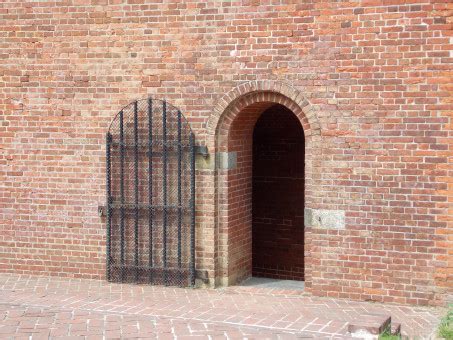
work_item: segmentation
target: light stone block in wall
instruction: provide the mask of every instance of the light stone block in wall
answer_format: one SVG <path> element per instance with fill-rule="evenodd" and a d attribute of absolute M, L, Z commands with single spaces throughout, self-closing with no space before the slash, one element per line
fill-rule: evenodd
<path fill-rule="evenodd" d="M 320 228 L 325 229 L 345 229 L 345 212 L 342 210 L 334 210 L 316 209 L 304 208 L 304 223 L 306 227 Z"/>
<path fill-rule="evenodd" d="M 217 167 L 220 169 L 224 169 L 228 170 L 236 168 L 237 164 L 237 152 L 220 152 L 218 153 L 217 154 Z"/>

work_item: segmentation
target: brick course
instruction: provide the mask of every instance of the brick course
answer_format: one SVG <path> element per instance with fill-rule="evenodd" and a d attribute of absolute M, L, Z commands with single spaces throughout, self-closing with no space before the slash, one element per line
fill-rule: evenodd
<path fill-rule="evenodd" d="M 298 116 L 305 133 L 305 204 L 307 208 L 345 211 L 345 230 L 305 227 L 305 280 L 309 291 L 316 295 L 415 304 L 444 304 L 451 296 L 453 285 L 453 195 L 451 99 L 451 21 L 452 5 L 447 2 L 401 0 L 353 2 L 245 1 L 241 2 L 167 1 L 157 4 L 141 0 L 5 1 L 0 4 L 0 181 L 0 270 L 4 272 L 31 273 L 103 279 L 105 275 L 105 222 L 98 214 L 98 205 L 105 204 L 105 134 L 114 115 L 129 102 L 149 96 L 164 98 L 182 110 L 196 133 L 198 143 L 207 145 L 213 163 L 216 151 L 238 151 L 238 167 L 230 170 L 200 167 L 197 173 L 197 268 L 208 272 L 211 284 L 232 283 L 250 274 L 251 220 L 251 135 L 254 123 L 263 110 L 279 102 Z"/>

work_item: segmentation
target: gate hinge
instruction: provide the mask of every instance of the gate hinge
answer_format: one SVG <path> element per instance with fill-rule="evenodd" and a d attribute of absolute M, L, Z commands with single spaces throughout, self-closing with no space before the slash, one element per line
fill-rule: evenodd
<path fill-rule="evenodd" d="M 208 150 L 207 146 L 203 145 L 195 145 L 195 153 L 202 156 L 202 157 L 206 158 L 208 155 Z"/>
<path fill-rule="evenodd" d="M 205 270 L 196 270 L 195 273 L 196 278 L 200 280 L 205 284 L 209 282 L 208 272 Z"/>

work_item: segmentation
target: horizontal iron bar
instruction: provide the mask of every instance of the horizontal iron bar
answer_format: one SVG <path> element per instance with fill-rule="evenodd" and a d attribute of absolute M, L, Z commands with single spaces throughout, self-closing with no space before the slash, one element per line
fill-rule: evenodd
<path fill-rule="evenodd" d="M 142 204 L 116 203 L 115 202 L 110 204 L 110 208 L 126 208 L 135 209 L 136 207 L 139 209 L 150 209 L 148 208 L 155 209 L 168 209 L 175 210 L 179 209 L 186 210 L 190 208 L 189 206 L 171 205 L 156 205 Z"/>
<path fill-rule="evenodd" d="M 156 141 L 154 140 L 151 144 L 147 142 L 140 143 L 140 142 L 136 145 L 139 147 L 160 146 L 174 147 L 178 147 L 180 146 L 184 148 L 190 148 L 190 144 L 188 143 L 182 142 L 180 143 L 172 141 L 162 142 L 164 141 Z M 123 142 L 123 147 L 131 148 L 135 148 L 136 144 L 132 142 L 128 143 L 129 142 Z M 112 141 L 111 146 L 116 148 L 117 147 L 121 146 L 121 142 L 113 142 Z"/>
<path fill-rule="evenodd" d="M 155 267 L 145 266 L 125 265 L 118 265 L 112 264 L 111 267 L 114 268 L 129 268 L 147 270 L 172 271 L 184 273 L 184 272 L 188 273 L 190 269 L 186 268 L 170 267 L 163 268 L 165 267 Z"/>
<path fill-rule="evenodd" d="M 178 154 L 178 151 L 176 150 L 168 150 L 167 148 L 166 154 L 173 157 L 173 156 Z M 145 149 L 142 149 L 138 151 L 140 155 L 145 155 L 149 156 L 150 155 L 149 151 Z M 152 151 L 151 155 L 154 156 L 162 156 L 164 152 L 165 151 Z M 114 160 L 115 159 L 118 157 L 116 152 L 112 152 L 113 155 L 111 156 Z M 124 151 L 128 154 L 128 150 Z M 124 149 L 128 149 L 130 148 L 126 148 Z"/>

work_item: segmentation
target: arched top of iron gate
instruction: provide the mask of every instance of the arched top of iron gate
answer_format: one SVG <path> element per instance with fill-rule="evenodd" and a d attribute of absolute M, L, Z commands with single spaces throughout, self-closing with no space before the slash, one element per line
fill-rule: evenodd
<path fill-rule="evenodd" d="M 123 117 L 124 122 L 129 121 L 133 122 L 135 110 L 137 110 L 138 119 L 140 122 L 140 116 L 162 116 L 165 110 L 166 120 L 177 119 L 180 114 L 182 134 L 186 134 L 190 135 L 193 132 L 188 121 L 179 108 L 176 107 L 164 100 L 149 97 L 149 98 L 137 100 L 129 103 L 120 110 L 111 121 L 108 131 L 110 133 L 114 133 L 119 130 L 120 126 L 121 114 Z"/>

